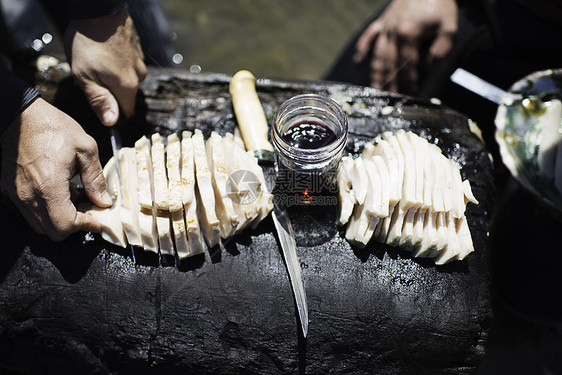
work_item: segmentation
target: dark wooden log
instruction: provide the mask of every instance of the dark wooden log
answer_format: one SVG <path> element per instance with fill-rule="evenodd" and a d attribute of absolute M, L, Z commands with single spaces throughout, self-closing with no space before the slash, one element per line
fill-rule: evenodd
<path fill-rule="evenodd" d="M 78 234 L 58 244 L 34 234 L 12 206 L 4 199 L 0 211 L 2 247 L 0 254 L 0 367 L 31 373 L 83 374 L 100 373 L 194 373 L 203 374 L 262 373 L 473 374 L 484 354 L 491 317 L 488 229 L 493 187 L 490 161 L 482 143 L 469 132 L 467 118 L 447 108 L 372 89 L 324 82 L 302 82 L 260 79 L 257 88 L 269 120 L 280 103 L 294 95 L 306 92 L 326 94 L 346 103 L 350 124 L 349 154 L 360 152 L 363 143 L 386 130 L 409 129 L 434 142 L 462 165 L 462 176 L 469 179 L 480 206 L 469 205 L 467 215 L 476 250 L 464 261 L 436 267 L 431 261 L 414 259 L 406 251 L 371 242 L 364 250 L 351 247 L 335 224 L 336 206 L 290 208 L 310 311 L 310 330 L 306 340 L 299 335 L 298 321 L 287 275 L 270 217 L 258 226 L 183 264 L 165 267 L 139 249 L 135 249 L 136 265 L 129 250 L 109 245 L 96 236 Z M 123 126 L 125 145 L 130 145 L 142 135 L 157 131 L 166 134 L 183 129 L 201 128 L 207 136 L 214 129 L 222 133 L 233 130 L 235 123 L 228 88 L 228 76 L 212 74 L 192 74 L 182 71 L 151 70 L 138 98 L 137 115 Z M 88 109 L 78 89 L 67 79 L 58 84 L 54 102 L 81 122 L 97 139 L 103 161 L 111 155 L 107 133 Z M 396 107 L 390 115 L 380 114 L 384 106 Z"/>

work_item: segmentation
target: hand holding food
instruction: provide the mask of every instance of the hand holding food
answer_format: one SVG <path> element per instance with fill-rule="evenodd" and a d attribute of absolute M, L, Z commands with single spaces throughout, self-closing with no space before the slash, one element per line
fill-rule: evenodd
<path fill-rule="evenodd" d="M 213 132 L 206 142 L 201 131 L 197 130 L 192 134 L 184 130 L 181 140 L 175 133 L 167 137 L 167 146 L 164 146 L 163 137 L 156 132 L 150 139 L 143 137 L 136 142 L 135 149 L 122 148 L 118 157 L 124 185 L 123 198 L 120 195 L 114 157 L 103 167 L 110 191 L 115 198 L 115 204 L 110 208 L 92 207 L 85 212 L 101 221 L 103 238 L 114 244 L 124 247 L 128 244 L 142 246 L 145 250 L 173 256 L 177 254 L 179 260 L 204 252 L 203 237 L 210 247 L 217 245 L 221 238 L 226 239 L 250 225 L 256 225 L 267 216 L 272 209 L 272 195 L 267 191 L 262 172 L 253 156 L 249 155 L 234 139 L 233 134 L 227 134 L 223 137 Z"/>
<path fill-rule="evenodd" d="M 43 100 L 39 98 L 23 111 L 16 120 L 2 135 L 1 141 L 2 149 L 2 169 L 1 183 L 2 193 L 11 199 L 34 230 L 55 240 L 61 240 L 73 233 L 81 230 L 98 232 L 102 229 L 100 223 L 93 217 L 77 211 L 71 199 L 71 186 L 69 181 L 76 171 L 80 174 L 88 198 L 95 204 L 101 207 L 111 206 L 111 199 L 107 193 L 95 141 L 71 118 Z"/>

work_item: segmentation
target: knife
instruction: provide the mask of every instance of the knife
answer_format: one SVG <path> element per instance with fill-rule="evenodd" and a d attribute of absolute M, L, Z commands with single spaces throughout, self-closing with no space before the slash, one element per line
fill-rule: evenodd
<path fill-rule="evenodd" d="M 234 109 L 240 130 L 246 149 L 253 152 L 263 169 L 272 170 L 274 158 L 273 147 L 268 140 L 268 126 L 263 109 L 255 88 L 256 79 L 253 74 L 246 70 L 241 70 L 234 75 L 229 86 L 229 91 L 231 95 Z M 300 264 L 296 251 L 296 245 L 291 223 L 285 208 L 274 199 L 274 208 L 271 214 L 277 233 L 286 265 L 292 289 L 295 299 L 303 336 L 306 338 L 308 330 L 308 308 L 302 280 Z"/>
<path fill-rule="evenodd" d="M 113 155 L 115 162 L 116 170 L 118 178 L 119 190 L 120 197 L 123 199 L 124 195 L 122 177 L 120 169 L 119 156 L 119 152 L 122 147 L 122 143 L 119 130 L 117 128 L 122 121 L 120 118 L 115 125 L 109 127 L 110 137 L 111 146 Z M 136 259 L 133 246 L 131 244 L 131 252 L 133 261 L 136 265 Z"/>
<path fill-rule="evenodd" d="M 109 128 L 111 146 L 115 162 L 119 185 L 119 192 L 121 197 L 123 197 L 123 186 L 120 168 L 119 157 L 119 151 L 122 146 L 121 138 L 119 133 L 116 128 L 117 124 Z"/>
<path fill-rule="evenodd" d="M 509 93 L 498 87 L 461 68 L 457 68 L 454 73 L 450 77 L 451 81 L 472 92 L 499 105 L 508 100 L 514 101 L 522 99 L 521 95 Z"/>

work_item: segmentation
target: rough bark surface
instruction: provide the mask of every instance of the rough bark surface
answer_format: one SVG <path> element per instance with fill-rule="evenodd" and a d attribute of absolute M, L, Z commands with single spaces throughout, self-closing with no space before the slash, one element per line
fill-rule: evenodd
<path fill-rule="evenodd" d="M 364 250 L 351 247 L 335 224 L 336 207 L 290 209 L 310 312 L 310 328 L 307 340 L 299 335 L 298 321 L 287 274 L 270 219 L 203 255 L 176 266 L 164 266 L 137 248 L 135 265 L 130 251 L 109 245 L 96 236 L 78 234 L 59 244 L 33 234 L 13 207 L 3 199 L 0 213 L 2 248 L 0 252 L 0 367 L 36 374 L 149 373 L 187 373 L 210 374 L 264 373 L 473 374 L 485 351 L 486 339 L 491 317 L 488 235 L 492 190 L 491 164 L 483 145 L 469 130 L 466 117 L 445 108 L 372 89 L 322 82 L 301 82 L 259 79 L 256 87 L 269 120 L 280 103 L 294 95 L 307 92 L 326 94 L 347 102 L 350 136 L 346 152 L 359 153 L 364 142 L 387 130 L 406 128 L 430 140 L 462 165 L 462 176 L 469 179 L 480 205 L 468 205 L 467 216 L 476 251 L 461 262 L 436 267 L 431 261 L 412 259 L 408 252 L 372 242 Z M 228 88 L 229 76 L 178 71 L 152 70 L 141 88 L 135 117 L 122 126 L 124 145 L 130 145 L 142 135 L 158 131 L 165 134 L 182 129 L 201 128 L 207 137 L 211 130 L 232 131 L 235 124 Z M 82 96 L 69 80 L 58 83 L 54 102 L 77 119 L 97 138 L 103 162 L 111 155 L 108 135 L 87 108 Z M 384 106 L 395 106 L 392 114 L 380 114 Z M 42 90 L 51 90 L 53 85 L 42 81 Z"/>

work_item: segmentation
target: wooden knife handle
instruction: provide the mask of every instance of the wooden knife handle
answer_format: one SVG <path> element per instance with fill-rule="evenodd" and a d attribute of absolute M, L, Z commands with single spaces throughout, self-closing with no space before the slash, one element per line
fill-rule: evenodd
<path fill-rule="evenodd" d="M 271 144 L 268 140 L 268 124 L 260 101 L 255 88 L 256 79 L 252 73 L 246 70 L 241 70 L 234 75 L 229 86 L 229 91 L 231 95 L 234 109 L 244 143 L 247 150 L 255 152 L 264 151 L 274 152 Z"/>

